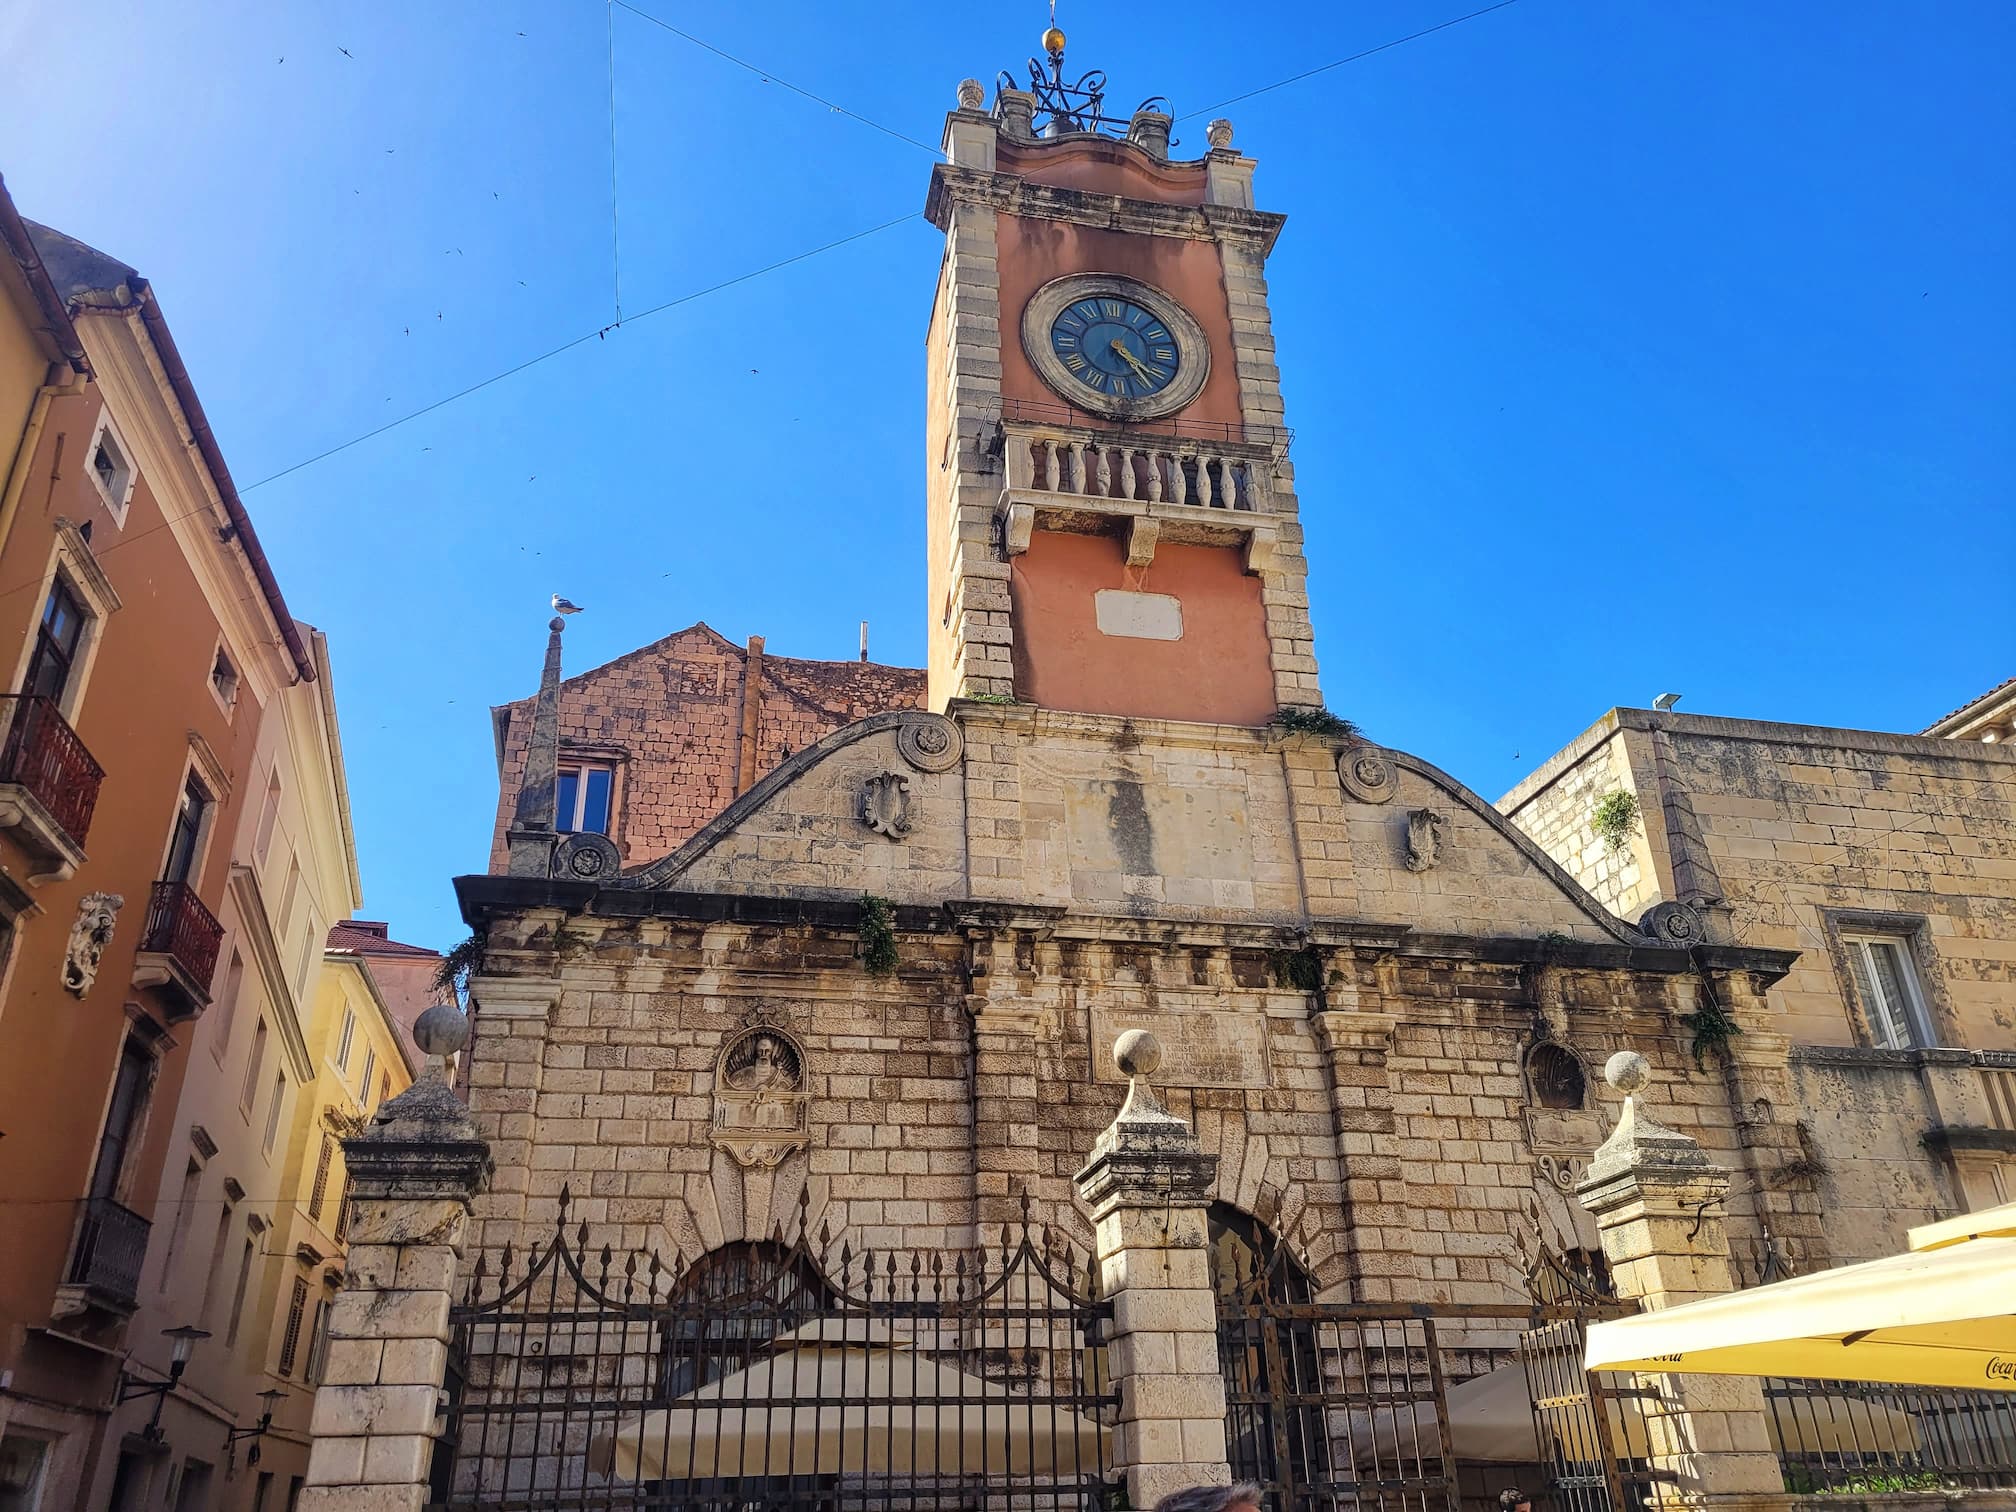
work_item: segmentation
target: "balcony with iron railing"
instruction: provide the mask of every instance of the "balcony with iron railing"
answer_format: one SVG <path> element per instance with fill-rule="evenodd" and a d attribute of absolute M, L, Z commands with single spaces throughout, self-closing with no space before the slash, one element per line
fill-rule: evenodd
<path fill-rule="evenodd" d="M 54 700 L 33 694 L 0 696 L 0 719 L 5 721 L 5 738 L 0 743 L 0 826 L 30 858 L 27 878 L 32 883 L 67 879 L 85 859 L 84 846 L 105 772 L 64 718 Z"/>
<path fill-rule="evenodd" d="M 82 1303 L 129 1313 L 135 1304 L 151 1226 L 147 1219 L 108 1198 L 85 1198 L 78 1203 L 78 1220 L 64 1287 L 69 1296 L 59 1299 L 59 1311 L 69 1311 Z"/>
<path fill-rule="evenodd" d="M 1239 426 L 1212 427 L 1212 435 L 1064 423 L 1020 412 L 1001 421 L 1004 533 L 1011 556 L 1027 549 L 1031 533 L 1038 527 L 1082 533 L 1126 533 L 1130 565 L 1146 565 L 1159 542 L 1246 546 L 1250 570 L 1263 570 L 1271 558 L 1277 530 L 1273 492 L 1275 470 L 1285 448 L 1285 435 L 1249 438 Z"/>
<path fill-rule="evenodd" d="M 194 1015 L 207 1005 L 224 928 L 185 881 L 162 881 L 152 884 L 149 906 L 135 961 L 133 986 L 157 991 L 164 1000 L 170 1022 Z"/>

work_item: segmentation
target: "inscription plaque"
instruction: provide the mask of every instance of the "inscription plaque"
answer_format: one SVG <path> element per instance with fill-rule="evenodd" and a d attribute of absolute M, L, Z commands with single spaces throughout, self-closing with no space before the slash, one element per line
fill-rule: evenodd
<path fill-rule="evenodd" d="M 1110 1047 L 1121 1032 L 1141 1028 L 1155 1033 L 1163 1048 L 1162 1062 L 1152 1081 L 1159 1087 L 1263 1089 L 1271 1085 L 1266 1023 L 1261 1016 L 1207 1009 L 1093 1007 L 1091 1011 L 1094 1080 L 1123 1085 L 1128 1081 L 1099 1047 Z"/>

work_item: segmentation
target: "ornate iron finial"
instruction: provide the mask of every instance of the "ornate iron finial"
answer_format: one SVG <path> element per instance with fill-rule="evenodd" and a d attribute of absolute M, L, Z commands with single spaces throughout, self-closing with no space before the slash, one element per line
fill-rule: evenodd
<path fill-rule="evenodd" d="M 1129 116 L 1112 116 L 1104 113 L 1107 79 L 1103 70 L 1088 70 L 1073 82 L 1065 81 L 1066 33 L 1057 25 L 1055 0 L 1050 1 L 1050 23 L 1041 37 L 1043 60 L 1028 59 L 1028 90 L 1035 98 L 1033 129 L 1038 137 L 1054 137 L 1075 133 L 1104 133 L 1126 137 L 1134 117 L 1146 112 L 1162 115 L 1173 115 L 1165 97 L 1157 96 L 1143 100 Z M 999 88 L 1013 92 L 1021 88 L 1005 69 L 998 76 Z"/>

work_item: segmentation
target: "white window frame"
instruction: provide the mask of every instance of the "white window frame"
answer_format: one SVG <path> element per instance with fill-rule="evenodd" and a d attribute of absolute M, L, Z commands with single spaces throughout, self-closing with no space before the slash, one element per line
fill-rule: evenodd
<path fill-rule="evenodd" d="M 84 456 L 84 469 L 99 497 L 112 517 L 115 527 L 123 530 L 138 477 L 133 451 L 108 409 L 102 407 Z M 101 445 L 108 437 L 121 464 L 109 486 L 100 475 L 95 461 Z"/>
<path fill-rule="evenodd" d="M 205 684 L 227 721 L 231 720 L 243 689 L 243 674 L 239 660 L 232 652 L 228 643 L 220 635 L 215 645 L 209 667 L 205 674 Z M 229 671 L 229 689 L 219 689 L 216 672 L 220 663 Z"/>
<path fill-rule="evenodd" d="M 586 775 L 591 772 L 605 772 L 609 778 L 608 808 L 604 829 L 598 832 L 613 840 L 616 826 L 618 797 L 618 764 L 605 759 L 564 755 L 557 765 L 555 780 L 556 826 L 562 833 L 580 833 L 580 818 L 585 807 L 587 788 Z M 558 778 L 570 772 L 577 774 L 574 814 L 564 816 L 558 813 Z"/>
<path fill-rule="evenodd" d="M 1891 1049 L 1933 1048 L 1938 1042 L 1909 936 L 1871 931 L 1842 931 L 1842 947 L 1851 954 L 1851 979 L 1865 1025 L 1876 1048 Z M 1881 993 L 1872 947 L 1889 947 L 1895 951 L 1898 964 L 1897 977 L 1906 1001 L 1894 1007 L 1902 1016 L 1901 1024 L 1890 1023 L 1891 1004 L 1870 1002 L 1868 997 Z M 1899 1027 L 1905 1032 L 1901 1043 L 1894 1034 Z"/>
<path fill-rule="evenodd" d="M 197 833 L 187 884 L 200 894 L 201 881 L 219 818 L 230 797 L 231 787 L 229 775 L 208 745 L 192 730 L 189 748 L 168 808 L 169 822 L 165 829 L 160 856 L 154 872 L 155 879 L 164 878 L 172 851 L 179 805 L 193 775 L 208 797 Z"/>
<path fill-rule="evenodd" d="M 123 606 L 84 537 L 70 521 L 59 519 L 50 555 L 33 596 L 27 632 L 20 647 L 9 688 L 17 693 L 23 690 L 36 644 L 36 632 L 53 588 L 59 579 L 86 613 L 70 677 L 57 706 L 64 719 L 74 725 L 88 684 L 108 619 Z"/>
<path fill-rule="evenodd" d="M 335 1057 L 335 1061 L 338 1069 L 347 1072 L 350 1062 L 356 1026 L 356 1015 L 350 1010 L 346 1009 L 344 1015 Z"/>

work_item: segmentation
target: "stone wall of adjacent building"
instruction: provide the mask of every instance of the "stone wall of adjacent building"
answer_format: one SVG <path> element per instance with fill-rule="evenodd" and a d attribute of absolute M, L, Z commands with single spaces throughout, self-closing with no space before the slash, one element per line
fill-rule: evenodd
<path fill-rule="evenodd" d="M 1645 821 L 1632 849 L 1643 870 L 1632 906 L 1674 897 L 1705 898 L 1711 939 L 1799 951 L 1798 961 L 1766 996 L 1771 1030 L 1821 1054 L 1796 1060 L 1801 1121 L 1811 1163 L 1822 1170 L 1836 1258 L 1867 1258 L 1895 1251 L 1907 1225 L 2016 1193 L 2016 1100 L 2007 1089 L 2016 1050 L 2016 751 L 1991 743 L 1614 709 L 1497 805 L 1593 891 L 1609 885 L 1585 836 L 1590 796 L 1610 783 L 1638 794 Z M 1843 935 L 1860 932 L 1904 940 L 1931 1019 L 1934 1050 L 1882 1050 L 1851 970 Z"/>
<path fill-rule="evenodd" d="M 1643 815 L 1621 843 L 1613 843 L 1597 832 L 1594 821 L 1598 803 L 1612 792 L 1627 792 L 1645 802 L 1632 772 L 1624 731 L 1603 730 L 1603 737 L 1578 750 L 1578 759 L 1563 763 L 1547 782 L 1519 789 L 1523 796 L 1516 809 L 1504 809 L 1546 853 L 1584 884 L 1604 905 L 1620 916 L 1635 919 L 1659 896 L 1647 827 L 1661 825 L 1660 814 Z"/>
<path fill-rule="evenodd" d="M 924 672 L 874 663 L 816 661 L 767 655 L 760 637 L 738 648 L 702 623 L 562 682 L 559 706 L 562 757 L 611 762 L 618 772 L 611 835 L 627 863 L 651 860 L 675 848 L 782 760 L 854 720 L 887 710 L 922 705 Z M 500 750 L 500 791 L 490 869 L 503 870 L 505 829 L 522 779 L 532 702 L 530 698 L 494 710 Z"/>

